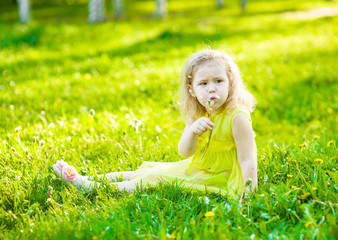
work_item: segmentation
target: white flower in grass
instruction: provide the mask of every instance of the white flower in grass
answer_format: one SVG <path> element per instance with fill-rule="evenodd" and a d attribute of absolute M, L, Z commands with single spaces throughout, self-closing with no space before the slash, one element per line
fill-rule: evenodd
<path fill-rule="evenodd" d="M 14 105 L 10 105 L 10 109 L 13 110 L 14 110 Z"/>
<path fill-rule="evenodd" d="M 69 135 L 67 138 L 68 141 L 71 141 L 72 139 Z"/>
<path fill-rule="evenodd" d="M 40 146 L 44 146 L 45 142 L 44 140 L 40 140 L 39 143 Z"/>
<path fill-rule="evenodd" d="M 61 127 L 65 126 L 64 125 L 63 121 L 58 121 L 58 123 L 60 126 Z"/>
<path fill-rule="evenodd" d="M 50 123 L 48 126 L 48 128 L 54 128 L 55 126 L 55 124 L 54 123 Z"/>
<path fill-rule="evenodd" d="M 95 116 L 95 112 L 94 109 L 90 109 L 90 112 L 91 116 Z"/>
<path fill-rule="evenodd" d="M 78 118 L 74 118 L 73 121 L 74 123 L 78 122 Z"/>
<path fill-rule="evenodd" d="M 155 127 L 157 132 L 160 133 L 161 133 L 161 129 L 157 124 L 156 127 Z"/>
<path fill-rule="evenodd" d="M 16 133 L 17 132 L 21 131 L 22 127 L 20 126 L 19 126 L 15 128 Z"/>

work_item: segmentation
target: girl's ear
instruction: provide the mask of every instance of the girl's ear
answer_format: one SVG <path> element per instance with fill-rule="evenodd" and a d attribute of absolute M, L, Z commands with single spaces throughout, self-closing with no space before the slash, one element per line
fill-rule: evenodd
<path fill-rule="evenodd" d="M 195 98 L 196 96 L 193 90 L 192 89 L 191 85 L 189 85 L 188 88 L 188 90 L 191 96 Z"/>

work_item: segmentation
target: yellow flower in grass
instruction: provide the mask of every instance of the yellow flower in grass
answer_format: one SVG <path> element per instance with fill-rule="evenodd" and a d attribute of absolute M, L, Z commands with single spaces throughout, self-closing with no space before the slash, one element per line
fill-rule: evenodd
<path fill-rule="evenodd" d="M 303 199 L 307 198 L 310 194 L 311 193 L 306 192 L 302 195 L 300 195 L 300 198 Z"/>
<path fill-rule="evenodd" d="M 210 211 L 210 212 L 205 213 L 205 217 L 211 217 L 215 216 L 215 213 Z"/>
<path fill-rule="evenodd" d="M 315 159 L 315 162 L 323 163 L 323 160 L 321 159 Z"/>
<path fill-rule="evenodd" d="M 333 113 L 333 109 L 329 107 L 327 110 L 328 113 L 331 114 Z"/>
<path fill-rule="evenodd" d="M 327 144 L 328 147 L 332 146 L 334 142 L 334 140 L 330 140 Z"/>
<path fill-rule="evenodd" d="M 309 221 L 305 223 L 305 227 L 308 227 L 314 223 L 311 221 Z"/>
<path fill-rule="evenodd" d="M 288 179 L 289 178 L 292 178 L 294 176 L 291 174 L 287 174 Z"/>
<path fill-rule="evenodd" d="M 306 143 L 303 143 L 298 145 L 301 147 L 305 147 L 306 145 Z"/>
<path fill-rule="evenodd" d="M 280 175 L 279 171 L 278 173 L 277 171 L 275 175 Z"/>
<path fill-rule="evenodd" d="M 172 234 L 167 233 L 167 237 L 170 239 L 175 239 L 176 237 L 176 235 L 174 233 Z"/>
<path fill-rule="evenodd" d="M 296 189 L 298 187 L 294 186 L 291 186 L 291 188 Z"/>
<path fill-rule="evenodd" d="M 314 139 L 319 139 L 319 137 L 320 136 L 316 135 L 315 134 Z"/>
<path fill-rule="evenodd" d="M 317 187 L 312 187 L 312 191 L 313 189 L 314 191 L 318 189 Z"/>

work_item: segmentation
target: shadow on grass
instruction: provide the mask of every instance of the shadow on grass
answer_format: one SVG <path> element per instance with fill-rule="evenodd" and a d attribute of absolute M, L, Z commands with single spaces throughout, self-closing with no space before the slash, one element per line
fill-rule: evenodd
<path fill-rule="evenodd" d="M 204 43 L 207 45 L 213 43 L 230 41 L 238 38 L 239 39 L 247 40 L 257 35 L 257 31 L 263 36 L 273 35 L 277 33 L 280 35 L 288 35 L 291 30 L 283 23 L 270 22 L 274 27 L 268 28 L 265 25 L 258 28 L 247 30 L 240 29 L 221 31 L 215 31 L 211 33 L 200 32 L 200 30 L 185 32 L 174 30 L 169 28 L 165 29 L 156 36 L 150 39 L 143 40 L 131 45 L 120 47 L 106 51 L 99 51 L 93 54 L 71 54 L 66 56 L 54 57 L 48 57 L 41 60 L 32 60 L 28 61 L 24 60 L 19 60 L 10 64 L 3 64 L 0 68 L 7 69 L 7 71 L 15 71 L 16 69 L 33 68 L 42 64 L 47 64 L 51 66 L 64 64 L 65 57 L 70 61 L 79 62 L 84 61 L 85 59 L 98 57 L 106 53 L 110 58 L 123 57 L 131 57 L 134 55 L 142 53 L 151 55 L 152 60 L 164 57 L 157 53 L 166 53 L 170 58 L 170 50 L 182 48 L 188 46 L 190 47 L 197 46 Z M 39 40 L 44 31 L 44 27 L 33 27 L 27 31 L 27 32 L 17 36 L 9 36 L 2 40 L 1 45 L 4 48 L 18 45 L 22 43 L 27 44 L 34 47 L 38 46 Z M 315 21 L 293 23 L 292 27 L 295 29 L 305 28 L 308 26 L 312 26 L 314 23 L 319 24 L 330 21 L 330 17 L 326 19 L 319 19 Z M 222 26 L 217 26 L 225 29 L 230 22 L 224 22 Z M 140 59 L 139 62 L 144 62 L 144 59 Z M 69 70 L 73 72 L 74 68 Z"/>

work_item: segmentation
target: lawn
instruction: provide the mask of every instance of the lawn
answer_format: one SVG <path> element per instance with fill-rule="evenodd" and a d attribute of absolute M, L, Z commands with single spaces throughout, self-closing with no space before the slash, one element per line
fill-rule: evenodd
<path fill-rule="evenodd" d="M 125 5 L 126 17 L 120 20 L 113 19 L 111 6 L 107 6 L 107 21 L 100 24 L 87 24 L 87 3 L 74 5 L 44 3 L 32 5 L 33 21 L 27 25 L 19 24 L 16 5 L 4 5 L 0 11 L 0 239 L 7 239 L 167 239 L 338 239 L 338 211 L 337 124 L 338 96 L 337 92 L 338 16 L 314 16 L 310 14 L 299 15 L 300 11 L 325 8 L 338 9 L 337 2 L 314 0 L 304 1 L 275 1 L 251 0 L 245 12 L 240 9 L 240 1 L 226 1 L 225 9 L 217 9 L 215 1 L 171 0 L 168 5 L 170 14 L 164 19 L 152 18 L 154 1 L 128 0 Z M 234 56 L 249 89 L 257 99 L 258 104 L 252 116 L 258 150 L 258 169 L 259 189 L 239 205 L 238 200 L 210 193 L 192 192 L 178 183 L 160 183 L 157 187 L 139 190 L 132 194 L 120 193 L 109 184 L 88 194 L 66 186 L 54 176 L 51 167 L 58 160 L 63 159 L 76 167 L 81 174 L 88 175 L 118 171 L 135 170 L 144 160 L 166 162 L 182 160 L 177 151 L 177 145 L 185 125 L 179 111 L 179 92 L 181 68 L 191 53 L 208 47 L 222 50 Z"/>

